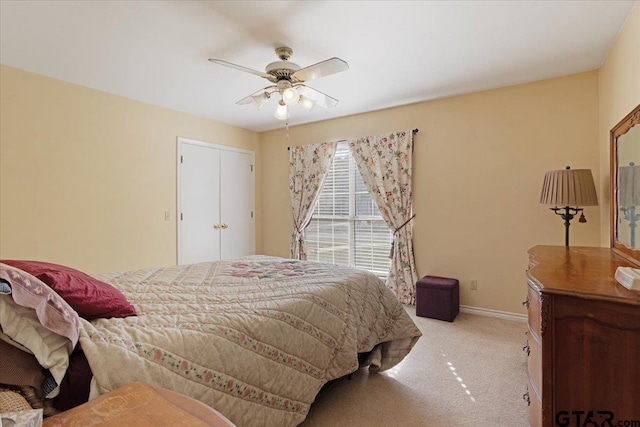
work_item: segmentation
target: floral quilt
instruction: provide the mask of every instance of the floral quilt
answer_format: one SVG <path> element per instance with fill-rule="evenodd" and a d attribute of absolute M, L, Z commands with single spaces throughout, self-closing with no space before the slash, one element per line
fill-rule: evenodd
<path fill-rule="evenodd" d="M 341 377 L 358 369 L 358 353 L 371 352 L 367 361 L 370 371 L 385 370 L 400 362 L 411 349 L 421 334 L 393 293 L 373 274 L 354 269 L 310 262 L 262 256 L 253 256 L 240 259 L 100 275 L 96 277 L 119 288 L 136 308 L 139 316 L 88 321 L 83 320 L 80 341 L 92 370 L 99 392 L 104 393 L 134 381 L 170 389 L 195 398 L 215 408 L 239 426 L 296 426 L 304 420 L 317 393 L 327 381 Z"/>

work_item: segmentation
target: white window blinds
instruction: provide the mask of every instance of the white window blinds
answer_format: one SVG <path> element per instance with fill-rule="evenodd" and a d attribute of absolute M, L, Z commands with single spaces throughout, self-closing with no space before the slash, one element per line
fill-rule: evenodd
<path fill-rule="evenodd" d="M 305 230 L 305 242 L 308 259 L 313 261 L 324 262 L 364 269 L 372 272 L 382 279 L 386 278 L 390 265 L 389 253 L 391 242 L 391 232 L 382 218 L 376 205 L 365 186 L 350 153 L 347 142 L 343 141 L 338 143 L 334 160 L 323 186 L 309 226 Z"/>

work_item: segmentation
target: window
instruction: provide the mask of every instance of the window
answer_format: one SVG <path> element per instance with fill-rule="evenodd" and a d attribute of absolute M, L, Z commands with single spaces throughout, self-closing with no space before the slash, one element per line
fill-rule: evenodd
<path fill-rule="evenodd" d="M 382 279 L 386 279 L 390 266 L 389 254 L 392 235 L 381 215 L 375 202 L 369 193 L 359 173 L 346 141 L 342 141 L 338 143 L 334 160 L 323 186 L 309 226 L 305 230 L 305 246 L 308 260 L 354 267 L 370 271 Z"/>

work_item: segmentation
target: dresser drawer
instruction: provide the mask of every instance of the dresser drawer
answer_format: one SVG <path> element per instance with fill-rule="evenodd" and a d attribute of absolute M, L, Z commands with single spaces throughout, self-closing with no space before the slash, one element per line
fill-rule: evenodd
<path fill-rule="evenodd" d="M 541 360 L 542 353 L 540 344 L 532 337 L 530 337 L 527 344 L 528 346 L 528 355 L 527 359 L 529 379 L 530 382 L 529 391 L 531 395 L 536 395 L 537 399 L 541 401 L 542 393 L 542 358 Z"/>
<path fill-rule="evenodd" d="M 529 328 L 536 338 L 540 341 L 541 333 L 541 296 L 535 289 L 528 285 L 527 299 L 528 303 L 528 318 Z"/>
<path fill-rule="evenodd" d="M 541 403 L 537 396 L 532 392 L 530 383 L 528 392 L 529 396 L 528 405 L 528 415 L 529 425 L 532 427 L 542 427 L 542 410 Z"/>

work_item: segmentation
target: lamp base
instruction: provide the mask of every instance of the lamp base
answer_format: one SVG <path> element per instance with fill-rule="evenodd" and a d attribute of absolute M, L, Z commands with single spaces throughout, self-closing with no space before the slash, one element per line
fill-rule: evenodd
<path fill-rule="evenodd" d="M 575 207 L 566 206 L 563 208 L 557 208 L 559 207 L 550 208 L 556 215 L 560 215 L 564 221 L 565 229 L 565 246 L 569 247 L 569 233 L 570 221 L 574 218 L 576 214 L 581 213 L 584 209 Z M 584 219 L 584 214 L 581 215 L 580 222 L 586 222 L 586 219 Z"/>

